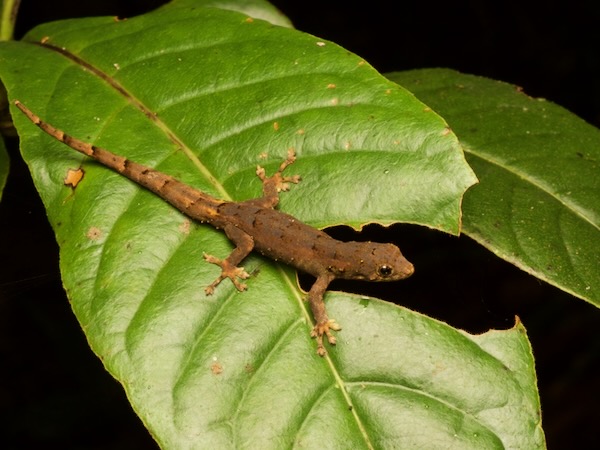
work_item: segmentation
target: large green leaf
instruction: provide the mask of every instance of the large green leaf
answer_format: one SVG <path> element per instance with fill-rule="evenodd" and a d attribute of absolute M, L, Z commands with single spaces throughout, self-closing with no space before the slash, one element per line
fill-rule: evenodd
<path fill-rule="evenodd" d="M 15 110 L 13 114 L 21 139 L 21 147 L 60 243 L 62 281 L 90 344 L 112 374 L 122 383 L 135 409 L 163 448 L 279 448 L 283 446 L 380 448 L 394 446 L 440 448 L 543 448 L 532 354 L 523 327 L 472 337 L 431 319 L 380 301 L 332 292 L 327 297 L 330 314 L 345 326 L 328 358 L 319 358 L 309 336 L 310 318 L 291 270 L 253 255 L 244 264 L 253 275 L 247 292 L 239 295 L 229 283 L 222 283 L 211 298 L 202 289 L 217 276 L 219 269 L 202 261 L 203 252 L 225 257 L 232 247 L 223 235 L 207 226 L 192 223 L 158 198 L 45 136 Z M 300 156 L 289 172 L 302 174 L 304 181 L 282 196 L 281 208 L 316 226 L 406 221 L 458 232 L 462 192 L 475 181 L 455 138 L 442 120 L 403 89 L 384 79 L 361 59 L 326 41 L 229 11 L 173 4 L 156 12 L 124 21 L 102 18 L 58 22 L 37 28 L 23 42 L 0 44 L 0 74 L 11 99 L 18 98 L 46 120 L 77 136 L 173 175 L 221 198 L 245 199 L 260 195 L 260 183 L 254 174 L 257 162 L 272 172 L 292 145 Z M 63 184 L 68 170 L 82 168 L 86 174 L 74 189 Z"/>
<path fill-rule="evenodd" d="M 463 231 L 503 258 L 530 273 L 600 307 L 600 131 L 562 108 L 545 100 L 528 97 L 513 85 L 443 69 L 432 69 L 390 74 L 389 78 L 406 87 L 444 116 L 458 136 L 466 152 L 468 160 L 481 182 L 464 196 Z"/>

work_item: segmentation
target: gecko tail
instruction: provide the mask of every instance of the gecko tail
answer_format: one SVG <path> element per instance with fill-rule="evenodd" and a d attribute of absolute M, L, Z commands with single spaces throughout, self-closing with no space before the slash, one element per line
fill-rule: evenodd
<path fill-rule="evenodd" d="M 97 161 L 103 165 L 124 176 L 154 193 L 182 211 L 187 213 L 188 209 L 199 202 L 204 205 L 203 214 L 195 218 L 199 220 L 207 220 L 217 213 L 215 209 L 221 202 L 202 192 L 187 185 L 168 175 L 147 166 L 138 163 L 104 149 L 70 136 L 63 131 L 45 122 L 17 99 L 13 103 L 28 117 L 30 121 L 50 136 L 65 144 L 71 148 Z"/>
<path fill-rule="evenodd" d="M 162 177 L 171 180 L 171 177 L 156 171 L 146 166 L 133 162 L 122 156 L 113 153 L 109 151 L 73 137 L 44 121 L 18 100 L 13 102 L 29 119 L 34 124 L 50 136 L 79 152 L 98 161 L 98 162 L 151 190 L 156 191 L 157 179 Z M 148 177 L 148 173 L 152 173 L 153 177 Z"/>
<path fill-rule="evenodd" d="M 28 118 L 33 123 L 50 136 L 79 152 L 98 161 L 102 164 L 115 171 L 152 190 L 152 186 L 147 185 L 148 177 L 143 177 L 153 171 L 154 186 L 156 183 L 156 179 L 160 173 L 154 174 L 154 170 L 146 166 L 133 162 L 122 156 L 113 153 L 109 151 L 73 137 L 44 121 L 18 100 L 13 102 Z M 164 175 L 165 177 L 170 179 L 171 177 Z"/>
<path fill-rule="evenodd" d="M 64 143 L 75 150 L 93 158 L 95 157 L 93 147 L 92 145 L 76 139 L 70 136 L 63 131 L 54 127 L 51 125 L 41 120 L 41 118 L 34 113 L 18 100 L 15 100 L 14 103 L 28 118 L 33 123 L 45 132 L 59 141 Z"/>

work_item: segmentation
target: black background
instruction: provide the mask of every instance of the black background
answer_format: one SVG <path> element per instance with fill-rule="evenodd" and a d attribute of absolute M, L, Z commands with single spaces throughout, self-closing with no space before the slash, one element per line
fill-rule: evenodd
<path fill-rule="evenodd" d="M 0 406 L 3 447 L 9 449 L 47 448 L 51 446 L 66 449 L 151 449 L 157 446 L 132 411 L 120 385 L 105 372 L 100 361 L 90 351 L 62 290 L 58 267 L 58 249 L 41 203 L 25 166 L 18 155 L 16 138 L 8 140 L 12 168 L 0 207 L 0 262 Z M 340 1 L 279 1 L 273 2 L 302 30 L 335 42 L 362 56 L 382 72 L 429 67 L 446 67 L 519 84 L 528 95 L 543 97 L 562 105 L 594 125 L 600 126 L 600 17 L 598 1 L 544 2 L 479 2 L 464 0 L 443 3 L 372 1 L 359 4 Z M 403 291 L 404 305 L 472 332 L 511 327 L 517 314 L 527 328 L 536 359 L 544 427 L 549 449 L 582 448 L 597 440 L 600 358 L 600 312 L 595 308 L 529 276 L 497 258 L 466 237 L 455 238 L 414 226 L 398 225 L 386 230 L 369 226 L 361 238 L 373 237 L 396 242 L 418 269 L 414 277 L 397 286 L 353 284 L 342 286 L 352 292 L 369 292 L 382 298 L 391 297 L 387 289 Z M 38 23 L 65 18 L 99 15 L 136 16 L 165 2 L 156 1 L 62 1 L 22 0 L 16 39 Z M 343 237 L 356 237 L 340 227 L 331 232 Z"/>

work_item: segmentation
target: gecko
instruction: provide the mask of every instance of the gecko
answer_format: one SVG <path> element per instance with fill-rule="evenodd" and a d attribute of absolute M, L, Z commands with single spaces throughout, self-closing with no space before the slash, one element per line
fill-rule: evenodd
<path fill-rule="evenodd" d="M 332 332 L 342 330 L 338 323 L 328 316 L 323 298 L 330 283 L 335 279 L 367 280 L 376 282 L 402 280 L 413 274 L 415 268 L 403 255 L 396 245 L 389 243 L 339 241 L 325 233 L 277 209 L 280 192 L 289 190 L 291 184 L 296 184 L 301 180 L 298 175 L 284 176 L 283 171 L 297 159 L 294 149 L 289 149 L 287 157 L 272 176 L 267 176 L 264 167 L 257 166 L 256 174 L 262 182 L 263 197 L 238 202 L 218 199 L 178 180 L 173 177 L 73 137 L 45 122 L 16 99 L 14 104 L 38 127 L 52 137 L 156 194 L 161 198 L 195 221 L 208 224 L 223 231 L 235 247 L 226 259 L 221 259 L 204 253 L 204 260 L 220 267 L 221 273 L 205 290 L 205 295 L 211 295 L 223 279 L 229 279 L 238 291 L 246 291 L 247 285 L 241 281 L 249 278 L 249 274 L 239 264 L 254 250 L 271 259 L 291 266 L 316 278 L 306 297 L 315 323 L 310 336 L 316 339 L 318 356 L 327 355 L 323 340 L 325 336 L 330 345 L 336 345 L 336 338 Z"/>

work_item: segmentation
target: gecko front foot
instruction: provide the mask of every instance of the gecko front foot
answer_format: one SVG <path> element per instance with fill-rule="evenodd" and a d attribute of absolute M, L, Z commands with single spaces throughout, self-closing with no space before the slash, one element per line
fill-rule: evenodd
<path fill-rule="evenodd" d="M 281 163 L 277 171 L 271 176 L 267 178 L 264 168 L 260 166 L 257 166 L 256 174 L 262 181 L 264 186 L 267 186 L 267 192 L 271 186 L 275 188 L 276 192 L 288 191 L 290 187 L 290 183 L 298 184 L 301 179 L 299 175 L 289 176 L 283 176 L 282 173 L 287 167 L 295 162 L 296 158 L 294 149 L 290 147 L 286 160 Z"/>
<path fill-rule="evenodd" d="M 217 285 L 225 278 L 229 278 L 237 289 L 239 291 L 243 291 L 247 288 L 246 284 L 240 282 L 237 278 L 246 279 L 250 276 L 244 269 L 244 268 L 233 265 L 226 260 L 222 260 L 211 255 L 203 254 L 204 258 L 207 262 L 220 266 L 222 271 L 220 275 L 215 281 L 205 288 L 206 295 L 212 295 Z"/>
<path fill-rule="evenodd" d="M 337 331 L 341 330 L 341 328 L 334 319 L 329 319 L 323 323 L 317 323 L 313 329 L 310 336 L 316 338 L 317 342 L 317 352 L 319 356 L 325 356 L 327 352 L 323 344 L 323 336 L 325 335 L 330 345 L 335 345 L 337 341 L 335 337 L 333 336 L 332 331 Z"/>

